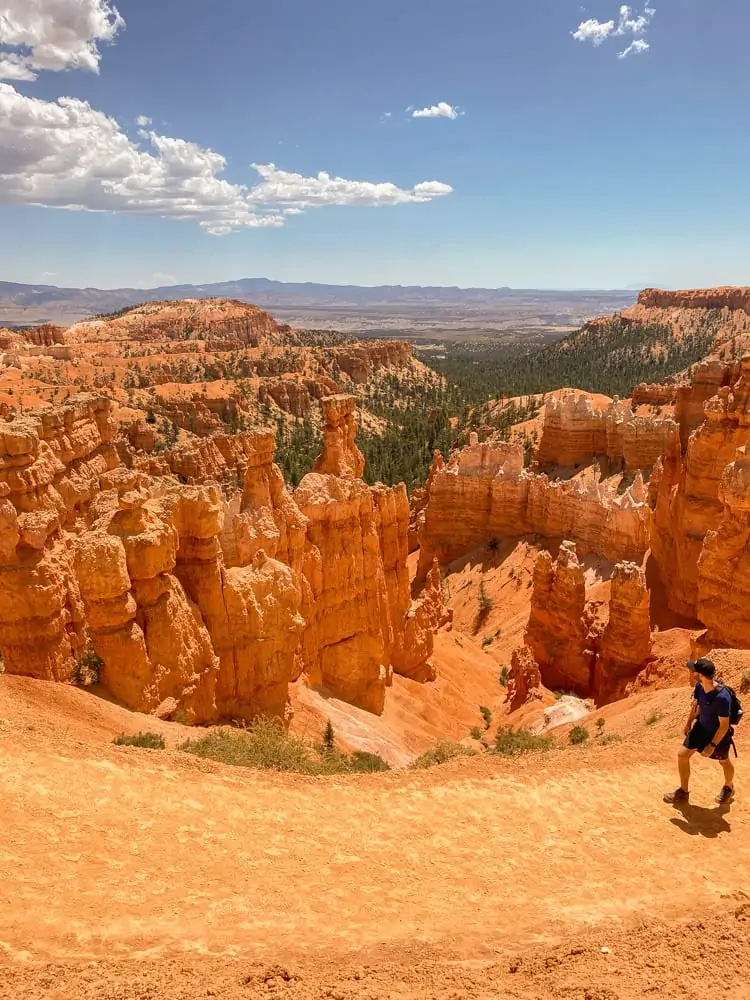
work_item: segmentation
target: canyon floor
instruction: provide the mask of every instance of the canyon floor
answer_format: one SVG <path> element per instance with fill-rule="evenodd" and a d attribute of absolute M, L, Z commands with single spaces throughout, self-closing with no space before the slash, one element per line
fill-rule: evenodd
<path fill-rule="evenodd" d="M 569 998 L 573 1000 L 631 1000 L 644 997 L 750 996 L 750 807 L 742 794 L 750 729 L 739 728 L 738 800 L 729 810 L 713 807 L 721 776 L 715 763 L 696 761 L 692 804 L 680 813 L 662 803 L 662 793 L 675 785 L 673 762 L 689 693 L 687 687 L 644 692 L 599 711 L 623 742 L 606 746 L 570 747 L 563 738 L 555 750 L 508 761 L 492 756 L 465 759 L 428 771 L 318 779 L 253 772 L 192 758 L 172 748 L 160 752 L 112 746 L 119 731 L 160 728 L 174 747 L 183 727 L 142 717 L 78 689 L 3 675 L 0 680 L 0 997 L 99 1000 L 196 1000 L 203 997 L 366 998 Z M 740 652 L 728 671 L 730 679 L 745 663 Z"/>

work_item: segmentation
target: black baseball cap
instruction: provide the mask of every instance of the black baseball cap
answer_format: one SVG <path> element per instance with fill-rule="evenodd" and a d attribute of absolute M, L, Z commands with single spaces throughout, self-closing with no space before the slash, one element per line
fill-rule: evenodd
<path fill-rule="evenodd" d="M 715 664 L 709 658 L 698 658 L 700 659 L 688 661 L 687 666 L 689 670 L 703 676 L 710 678 L 714 677 L 716 670 Z"/>

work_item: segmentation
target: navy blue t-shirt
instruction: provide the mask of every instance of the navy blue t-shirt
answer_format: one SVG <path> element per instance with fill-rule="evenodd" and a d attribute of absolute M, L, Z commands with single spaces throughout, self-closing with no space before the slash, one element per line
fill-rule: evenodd
<path fill-rule="evenodd" d="M 694 695 L 699 707 L 699 723 L 703 729 L 712 734 L 718 730 L 720 718 L 730 718 L 731 710 L 731 696 L 725 687 L 718 686 L 712 691 L 707 693 L 700 682 L 695 687 Z"/>

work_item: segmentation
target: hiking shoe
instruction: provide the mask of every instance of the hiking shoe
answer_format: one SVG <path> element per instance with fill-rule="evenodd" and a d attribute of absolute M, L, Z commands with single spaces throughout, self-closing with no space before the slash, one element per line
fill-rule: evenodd
<path fill-rule="evenodd" d="M 721 791 L 716 797 L 715 800 L 718 805 L 723 805 L 731 803 L 734 798 L 734 787 L 724 786 Z"/>
<path fill-rule="evenodd" d="M 673 792 L 667 793 L 663 796 L 664 803 L 672 804 L 687 803 L 689 800 L 689 792 L 684 790 L 680 787 Z"/>

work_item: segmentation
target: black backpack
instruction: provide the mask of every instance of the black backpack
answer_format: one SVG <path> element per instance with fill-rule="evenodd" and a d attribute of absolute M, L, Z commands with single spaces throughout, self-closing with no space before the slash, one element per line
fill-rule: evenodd
<path fill-rule="evenodd" d="M 728 685 L 724 684 L 720 685 L 729 693 L 731 698 L 730 719 L 730 723 L 732 726 L 736 726 L 742 721 L 743 715 L 743 710 L 742 705 L 734 689 Z"/>

